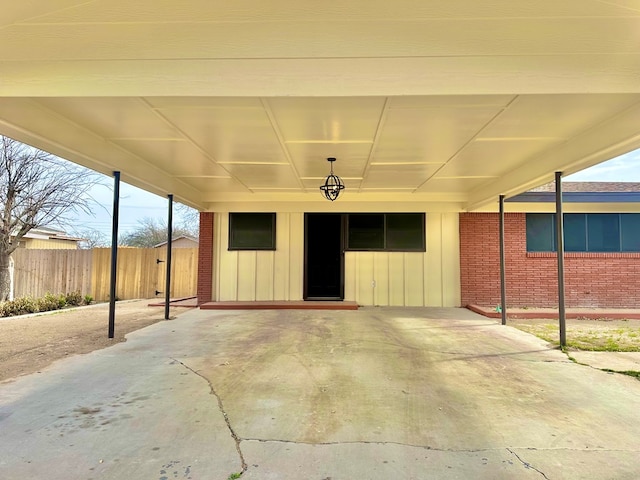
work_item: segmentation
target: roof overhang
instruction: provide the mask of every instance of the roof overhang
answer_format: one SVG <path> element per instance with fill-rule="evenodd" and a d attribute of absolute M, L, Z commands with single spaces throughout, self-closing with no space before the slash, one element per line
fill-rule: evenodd
<path fill-rule="evenodd" d="M 623 0 L 510 1 L 487 4 L 473 0 L 454 2 L 423 1 L 323 3 L 308 9 L 298 1 L 199 2 L 36 0 L 5 5 L 0 27 L 0 132 L 101 172 L 121 171 L 124 181 L 206 211 L 268 202 L 320 210 L 330 208 L 317 189 L 328 172 L 327 157 L 338 157 L 334 170 L 348 185 L 340 209 L 347 210 L 373 202 L 473 211 L 496 202 L 499 194 L 512 196 L 553 179 L 555 170 L 569 174 L 640 147 L 640 4 Z"/>

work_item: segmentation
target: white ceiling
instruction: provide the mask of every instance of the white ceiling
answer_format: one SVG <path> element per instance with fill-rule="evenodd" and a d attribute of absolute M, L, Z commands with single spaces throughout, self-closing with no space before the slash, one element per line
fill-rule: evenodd
<path fill-rule="evenodd" d="M 318 188 L 330 169 L 326 157 L 336 157 L 335 172 L 346 181 L 345 202 L 381 200 L 448 204 L 457 209 L 474 209 L 550 180 L 557 169 L 569 174 L 640 146 L 640 0 L 493 1 L 377 1 L 325 2 L 244 0 L 240 2 L 129 0 L 38 0 L 4 4 L 0 25 L 0 132 L 108 174 L 119 169 L 126 181 L 163 195 L 172 192 L 179 200 L 205 210 L 228 201 L 322 202 Z"/>

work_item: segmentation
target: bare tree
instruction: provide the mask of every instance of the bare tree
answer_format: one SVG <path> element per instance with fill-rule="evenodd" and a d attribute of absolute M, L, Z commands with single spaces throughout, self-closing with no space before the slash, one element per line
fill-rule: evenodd
<path fill-rule="evenodd" d="M 89 249 L 102 247 L 106 247 L 110 245 L 110 238 L 108 238 L 106 234 L 96 229 L 88 228 L 77 230 L 73 231 L 74 236 L 82 239 L 79 243 L 79 247 L 82 249 Z"/>
<path fill-rule="evenodd" d="M 99 174 L 4 136 L 0 136 L 0 301 L 8 299 L 10 287 L 9 264 L 11 255 L 18 246 L 20 241 L 31 229 L 46 226 L 61 226 L 68 225 L 72 214 L 79 211 L 90 213 L 92 199 L 88 192 L 100 179 Z"/>
<path fill-rule="evenodd" d="M 137 221 L 137 227 L 121 236 L 118 243 L 121 245 L 134 247 L 147 248 L 153 247 L 163 242 L 167 242 L 167 223 L 162 220 L 150 217 L 146 217 Z M 173 228 L 172 235 L 174 239 L 179 236 L 183 235 L 192 236 L 191 232 L 181 227 Z"/>
<path fill-rule="evenodd" d="M 175 210 L 180 219 L 178 223 L 178 228 L 189 233 L 189 235 L 197 239 L 199 235 L 199 211 L 183 204 L 177 203 Z"/>

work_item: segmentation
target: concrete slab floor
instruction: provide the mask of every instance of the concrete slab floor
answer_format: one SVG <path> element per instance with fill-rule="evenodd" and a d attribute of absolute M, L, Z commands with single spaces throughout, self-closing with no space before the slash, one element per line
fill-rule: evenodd
<path fill-rule="evenodd" d="M 627 376 L 608 373 L 574 363 L 539 339 L 463 309 L 365 308 L 355 311 L 187 311 L 174 320 L 158 323 L 130 335 L 126 343 L 58 362 L 45 371 L 0 384 L 0 476 L 3 480 L 24 479 L 222 479 L 243 471 L 242 479 L 459 479 L 566 478 L 630 479 L 640 477 L 640 381 Z"/>

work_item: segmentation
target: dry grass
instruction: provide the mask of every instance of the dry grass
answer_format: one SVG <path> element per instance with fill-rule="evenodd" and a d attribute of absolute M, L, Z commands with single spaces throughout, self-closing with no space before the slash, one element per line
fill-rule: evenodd
<path fill-rule="evenodd" d="M 571 349 L 594 351 L 629 352 L 640 352 L 640 320 L 576 320 L 572 319 L 566 321 L 566 329 L 567 347 Z M 541 319 L 537 320 L 523 319 L 521 320 L 512 320 L 508 322 L 511 326 L 532 334 L 555 345 L 559 345 L 559 328 L 557 320 Z"/>

